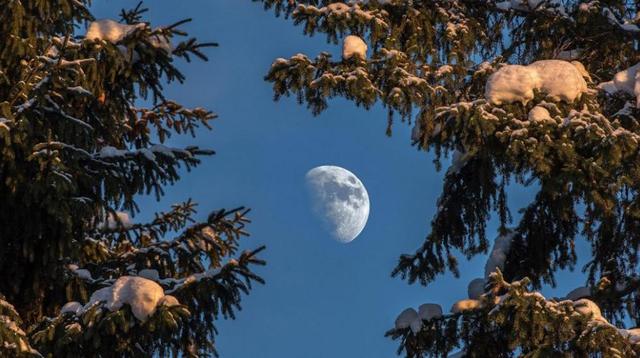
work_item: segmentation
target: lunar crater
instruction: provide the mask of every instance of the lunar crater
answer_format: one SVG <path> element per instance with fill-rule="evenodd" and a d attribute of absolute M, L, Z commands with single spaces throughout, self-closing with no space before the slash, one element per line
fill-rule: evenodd
<path fill-rule="evenodd" d="M 311 169 L 306 175 L 306 181 L 312 201 L 314 213 L 322 220 L 324 225 L 336 240 L 344 243 L 351 242 L 360 234 L 367 222 L 370 206 L 368 194 L 362 182 L 351 172 L 343 168 L 335 166 L 322 166 Z"/>

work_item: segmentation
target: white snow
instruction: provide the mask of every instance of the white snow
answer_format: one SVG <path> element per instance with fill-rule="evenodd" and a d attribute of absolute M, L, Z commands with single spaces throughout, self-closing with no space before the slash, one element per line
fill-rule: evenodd
<path fill-rule="evenodd" d="M 99 156 L 102 158 L 107 158 L 118 157 L 126 155 L 127 151 L 118 149 L 112 146 L 104 146 L 99 152 Z"/>
<path fill-rule="evenodd" d="M 417 141 L 420 139 L 421 129 L 420 122 L 418 121 L 416 121 L 411 131 L 411 140 L 413 141 Z"/>
<path fill-rule="evenodd" d="M 640 343 L 640 328 L 634 328 L 632 329 L 618 329 L 619 333 L 624 337 L 629 340 L 631 344 L 635 344 Z"/>
<path fill-rule="evenodd" d="M 343 14 L 348 13 L 351 9 L 349 5 L 339 2 L 335 2 L 337 3 L 332 3 L 326 6 L 327 9 L 332 12 L 339 14 Z"/>
<path fill-rule="evenodd" d="M 166 295 L 160 299 L 158 303 L 158 305 L 162 305 L 170 307 L 173 306 L 180 305 L 180 303 L 174 296 L 170 295 Z"/>
<path fill-rule="evenodd" d="M 204 279 L 210 279 L 214 277 L 220 273 L 220 268 L 211 268 L 206 271 L 192 274 L 182 279 L 178 280 L 179 283 L 171 289 L 166 292 L 168 293 L 172 293 L 183 287 L 190 285 L 194 283 L 199 282 Z M 226 264 L 232 264 L 231 260 Z"/>
<path fill-rule="evenodd" d="M 481 278 L 477 278 L 473 280 L 468 284 L 468 298 L 471 299 L 479 299 L 482 294 L 484 294 L 485 279 Z"/>
<path fill-rule="evenodd" d="M 489 77 L 485 90 L 485 98 L 491 103 L 495 105 L 518 102 L 525 104 L 534 97 L 534 90 L 539 90 L 546 93 L 550 100 L 572 102 L 581 97 L 582 93 L 586 92 L 588 88 L 581 71 L 588 75 L 582 65 L 578 66 L 570 62 L 559 60 L 541 60 L 526 66 L 518 65 L 505 65 Z"/>
<path fill-rule="evenodd" d="M 2 296 L 0 296 L 0 307 L 11 312 L 16 314 L 17 316 L 17 311 L 16 311 L 14 306 L 8 302 L 2 299 Z"/>
<path fill-rule="evenodd" d="M 640 63 L 637 64 L 615 74 L 612 81 L 603 82 L 598 85 L 599 88 L 611 94 L 620 91 L 636 97 L 636 107 L 640 107 L 640 76 L 638 71 L 640 68 Z"/>
<path fill-rule="evenodd" d="M 453 304 L 450 311 L 453 313 L 458 313 L 466 311 L 475 309 L 481 306 L 481 304 L 479 300 L 471 299 L 465 299 L 457 302 Z"/>
<path fill-rule="evenodd" d="M 494 4 L 499 10 L 505 11 L 514 10 L 522 12 L 529 12 L 538 11 L 547 12 L 565 17 L 567 17 L 567 10 L 560 0 L 506 0 L 502 1 L 498 1 Z"/>
<path fill-rule="evenodd" d="M 79 278 L 86 280 L 93 280 L 92 276 L 89 270 L 85 269 L 77 269 L 73 271 Z"/>
<path fill-rule="evenodd" d="M 211 227 L 207 226 L 201 230 L 202 235 L 208 239 L 213 241 L 217 240 L 218 237 L 216 233 Z"/>
<path fill-rule="evenodd" d="M 528 115 L 528 120 L 534 122 L 544 122 L 548 120 L 552 120 L 550 113 L 545 107 L 541 106 L 538 105 L 531 109 L 531 110 Z"/>
<path fill-rule="evenodd" d="M 537 72 L 525 66 L 517 65 L 506 65 L 491 75 L 488 80 L 485 90 L 485 97 L 491 104 L 500 105 L 504 103 L 510 103 L 519 102 L 526 103 L 535 97 L 533 90 L 540 87 L 541 80 Z"/>
<path fill-rule="evenodd" d="M 124 304 L 128 304 L 131 308 L 132 312 L 137 319 L 141 321 L 146 321 L 147 317 L 154 313 L 159 302 L 165 296 L 162 287 L 155 282 L 141 277 L 129 276 L 121 276 L 113 285 L 95 291 L 91 296 L 89 302 L 84 308 L 88 307 L 98 302 L 104 302 L 104 307 L 111 311 L 118 311 Z"/>
<path fill-rule="evenodd" d="M 605 82 L 599 83 L 597 87 L 609 94 L 613 94 L 617 92 L 618 92 L 618 90 L 614 82 L 615 81 L 607 81 Z"/>
<path fill-rule="evenodd" d="M 488 279 L 490 274 L 494 272 L 498 268 L 502 270 L 510 248 L 512 239 L 513 237 L 513 233 L 509 233 L 499 237 L 495 240 L 493 248 L 487 261 L 485 267 L 485 279 Z"/>
<path fill-rule="evenodd" d="M 571 62 L 559 60 L 541 60 L 533 63 L 528 66 L 536 70 L 542 81 L 540 89 L 547 94 L 547 96 L 553 100 L 558 101 L 572 102 L 581 97 L 582 93 L 586 92 L 588 88 L 585 80 L 581 71 Z M 586 71 L 582 65 L 581 67 L 582 70 Z"/>
<path fill-rule="evenodd" d="M 418 313 L 412 308 L 407 308 L 399 314 L 399 315 L 396 319 L 395 324 L 395 328 L 398 329 L 404 329 L 410 327 L 411 323 L 412 322 L 417 319 L 419 319 Z"/>
<path fill-rule="evenodd" d="M 584 295 L 590 295 L 590 289 L 587 287 L 580 287 L 568 293 L 567 298 L 574 301 L 572 302 L 575 313 L 586 317 L 589 321 L 589 327 L 596 327 L 605 325 L 615 328 L 621 336 L 626 339 L 632 344 L 640 344 L 640 328 L 627 329 L 614 327 L 603 317 L 600 309 L 596 303 L 588 299 L 579 298 Z M 441 314 L 440 306 L 433 304 L 425 304 L 420 307 L 420 312 L 418 315 L 412 308 L 408 308 L 400 314 L 396 320 L 396 329 L 402 329 L 410 327 L 414 333 L 419 332 L 415 328 L 422 327 L 422 320 L 427 320 L 433 317 L 439 317 Z M 560 313 L 559 306 L 562 305 L 571 304 L 569 300 L 547 299 L 539 292 L 524 292 L 523 297 L 534 297 L 538 307 L 544 307 L 556 313 Z M 455 314 L 484 307 L 482 301 L 475 299 L 464 299 L 455 303 L 451 308 L 451 312 Z M 504 249 L 507 241 L 510 243 L 512 234 L 500 237 L 496 241 L 493 249 L 500 248 Z M 507 294 L 497 297 L 496 305 L 489 314 L 495 312 L 510 295 Z M 453 355 L 447 357 L 460 357 L 464 355 L 465 351 L 460 351 Z M 473 282 L 482 282 L 482 279 L 476 279 L 468 286 L 472 286 Z M 431 310 L 435 315 L 425 313 Z M 421 321 L 418 326 L 417 320 Z"/>
<path fill-rule="evenodd" d="M 353 35 L 348 35 L 344 40 L 342 54 L 343 59 L 347 60 L 355 56 L 363 60 L 366 59 L 367 45 L 360 37 Z"/>
<path fill-rule="evenodd" d="M 65 330 L 67 331 L 74 332 L 80 332 L 82 329 L 81 325 L 77 322 L 75 322 L 65 326 Z"/>
<path fill-rule="evenodd" d="M 121 41 L 135 30 L 145 28 L 147 25 L 143 23 L 133 24 L 135 25 L 122 24 L 110 19 L 103 19 L 92 22 L 89 26 L 86 33 L 85 38 L 91 40 L 103 40 L 115 44 Z"/>
<path fill-rule="evenodd" d="M 77 315 L 83 311 L 83 305 L 78 302 L 74 301 L 70 301 L 63 305 L 60 312 L 60 315 L 71 312 L 75 315 Z"/>
<path fill-rule="evenodd" d="M 614 13 L 607 7 L 602 8 L 602 15 L 604 15 L 610 23 L 616 26 L 625 31 L 636 33 L 640 32 L 640 27 L 633 23 L 637 19 L 629 20 L 624 20 L 620 21 Z"/>
<path fill-rule="evenodd" d="M 170 40 L 167 36 L 161 35 L 152 35 L 149 39 L 150 44 L 155 48 L 163 50 L 168 53 L 170 54 L 173 50 L 173 46 Z"/>
<path fill-rule="evenodd" d="M 92 92 L 86 89 L 81 86 L 75 86 L 71 87 L 67 87 L 67 91 L 68 90 L 75 93 L 79 95 L 87 96 L 91 96 L 93 95 Z"/>
<path fill-rule="evenodd" d="M 0 315 L 0 323 L 10 330 L 20 335 L 24 336 L 26 335 L 24 331 L 17 325 L 17 323 L 8 316 L 4 315 Z"/>
<path fill-rule="evenodd" d="M 408 308 L 401 312 L 396 319 L 396 329 L 404 329 L 410 327 L 414 334 L 419 332 L 422 328 L 422 319 L 418 316 L 418 312 L 412 308 Z"/>
<path fill-rule="evenodd" d="M 422 329 L 422 320 L 416 311 L 412 308 L 408 308 L 403 311 L 400 314 L 397 318 L 395 322 L 395 329 L 405 329 L 409 327 L 415 335 L 417 333 Z"/>
<path fill-rule="evenodd" d="M 20 338 L 19 341 L 20 347 L 20 351 L 23 352 L 27 352 L 33 356 L 38 357 L 43 357 L 41 353 L 40 353 L 35 349 L 30 346 L 25 340 L 25 339 Z"/>
<path fill-rule="evenodd" d="M 416 319 L 411 322 L 410 327 L 411 331 L 415 334 L 417 334 L 422 328 L 423 324 L 421 319 Z"/>
<path fill-rule="evenodd" d="M 154 281 L 159 281 L 160 279 L 158 271 L 154 269 L 143 269 L 138 272 L 138 276 L 141 277 Z"/>
<path fill-rule="evenodd" d="M 102 222 L 98 224 L 98 229 L 103 229 L 114 230 L 120 228 L 120 222 L 123 228 L 127 229 L 132 227 L 133 224 L 128 213 L 118 211 L 115 216 L 111 213 L 109 213 L 106 222 Z"/>
<path fill-rule="evenodd" d="M 458 174 L 462 168 L 466 165 L 467 161 L 473 156 L 466 152 L 457 149 L 453 152 L 451 165 L 447 171 L 447 175 L 452 174 Z"/>
<path fill-rule="evenodd" d="M 137 50 L 130 49 L 126 46 L 122 45 L 117 45 L 117 47 L 119 51 L 126 60 L 133 63 L 137 62 L 140 60 L 140 56 Z"/>
<path fill-rule="evenodd" d="M 591 296 L 591 289 L 588 287 L 578 287 L 571 291 L 566 295 L 565 299 L 575 301 L 582 298 Z"/>
<path fill-rule="evenodd" d="M 171 148 L 161 144 L 155 144 L 150 147 L 149 146 L 149 150 L 157 155 L 163 155 L 171 158 L 175 158 L 175 153 L 174 155 L 175 148 Z"/>
<path fill-rule="evenodd" d="M 422 320 L 429 320 L 434 318 L 438 318 L 442 316 L 442 309 L 440 305 L 431 303 L 427 303 L 419 306 L 418 313 L 418 317 Z"/>
<path fill-rule="evenodd" d="M 453 68 L 451 65 L 444 65 L 440 67 L 435 71 L 435 75 L 438 77 L 440 77 L 446 74 L 451 73 L 452 73 L 454 69 Z"/>
<path fill-rule="evenodd" d="M 574 309 L 579 313 L 586 316 L 591 316 L 591 319 L 600 321 L 605 319 L 602 316 L 600 309 L 597 304 L 592 301 L 588 299 L 580 299 L 573 302 Z"/>
<path fill-rule="evenodd" d="M 590 81 L 592 81 L 591 77 L 589 73 L 582 63 L 574 60 L 570 62 L 580 73 L 584 79 L 586 79 Z"/>
<path fill-rule="evenodd" d="M 212 242 L 217 242 L 218 238 L 216 232 L 210 227 L 206 227 L 201 230 L 201 233 L 203 237 L 201 240 L 197 240 L 195 243 L 201 250 L 205 251 L 209 251 L 213 248 Z"/>

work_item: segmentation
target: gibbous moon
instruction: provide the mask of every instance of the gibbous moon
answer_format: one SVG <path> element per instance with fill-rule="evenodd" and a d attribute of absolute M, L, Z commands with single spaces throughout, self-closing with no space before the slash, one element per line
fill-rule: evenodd
<path fill-rule="evenodd" d="M 314 213 L 320 218 L 336 240 L 342 243 L 348 243 L 354 240 L 364 228 L 368 218 L 370 207 L 368 194 L 362 182 L 351 172 L 343 168 L 335 166 L 320 166 L 310 170 L 306 175 L 306 181 L 312 201 Z"/>

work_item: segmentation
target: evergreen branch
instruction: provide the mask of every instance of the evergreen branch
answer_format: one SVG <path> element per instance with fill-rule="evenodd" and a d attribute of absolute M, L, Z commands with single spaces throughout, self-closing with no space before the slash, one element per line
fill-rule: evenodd
<path fill-rule="evenodd" d="M 129 24 L 133 24 L 141 22 L 142 15 L 150 9 L 146 8 L 143 8 L 143 1 L 139 1 L 135 8 L 129 10 L 121 9 L 120 17 L 125 23 Z"/>

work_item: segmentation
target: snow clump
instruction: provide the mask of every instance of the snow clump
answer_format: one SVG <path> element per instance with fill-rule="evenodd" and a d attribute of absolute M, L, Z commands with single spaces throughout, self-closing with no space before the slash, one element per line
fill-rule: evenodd
<path fill-rule="evenodd" d="M 410 308 L 403 310 L 397 318 L 395 322 L 395 329 L 407 329 L 409 326 L 414 334 L 420 331 L 422 327 L 422 321 L 415 310 L 416 309 Z"/>
<path fill-rule="evenodd" d="M 582 298 L 591 296 L 591 289 L 588 287 L 578 287 L 567 294 L 565 298 L 568 300 L 576 301 Z"/>
<path fill-rule="evenodd" d="M 477 278 L 473 280 L 468 284 L 468 298 L 471 299 L 479 299 L 482 294 L 484 294 L 485 280 L 486 279 L 481 278 Z"/>
<path fill-rule="evenodd" d="M 358 57 L 363 60 L 366 59 L 367 45 L 360 37 L 353 35 L 348 35 L 344 40 L 342 54 L 343 59 L 347 60 L 353 57 Z"/>
<path fill-rule="evenodd" d="M 129 305 L 134 316 L 140 321 L 144 321 L 155 312 L 157 306 L 165 296 L 162 287 L 153 281 L 142 277 L 128 276 L 121 276 L 113 285 L 95 291 L 91 296 L 89 302 L 85 307 L 89 307 L 98 302 L 104 302 L 104 307 L 111 311 L 117 311 L 125 304 Z M 165 298 L 162 302 L 165 304 L 174 302 L 175 298 L 171 299 Z"/>
<path fill-rule="evenodd" d="M 602 316 L 601 311 L 598 305 L 592 301 L 588 299 L 579 299 L 573 303 L 574 309 L 582 315 L 587 316 L 591 316 L 591 319 L 596 320 L 602 321 L 602 320 L 606 321 Z"/>
<path fill-rule="evenodd" d="M 541 60 L 533 63 L 528 66 L 537 71 L 542 81 L 540 89 L 547 94 L 548 97 L 555 101 L 573 102 L 575 100 L 580 98 L 582 93 L 586 92 L 588 88 L 582 71 L 586 72 L 583 66 L 577 67 L 574 63 L 560 60 Z"/>
<path fill-rule="evenodd" d="M 452 306 L 450 311 L 453 313 L 460 313 L 469 310 L 473 310 L 478 308 L 481 306 L 481 302 L 479 300 L 471 299 L 465 299 L 457 302 Z"/>
<path fill-rule="evenodd" d="M 541 106 L 537 105 L 539 106 L 536 106 L 532 109 L 531 110 L 528 115 L 528 120 L 534 122 L 544 122 L 550 120 L 552 120 L 550 113 L 545 107 Z"/>
<path fill-rule="evenodd" d="M 133 225 L 130 217 L 128 213 L 119 211 L 114 214 L 110 212 L 107 216 L 106 222 L 102 222 L 98 224 L 98 229 L 102 230 L 106 229 L 111 230 L 119 229 L 121 227 L 125 229 L 130 229 Z"/>
<path fill-rule="evenodd" d="M 521 102 L 526 103 L 535 97 L 533 90 L 540 87 L 541 80 L 537 72 L 526 66 L 516 65 L 506 65 L 489 77 L 485 90 L 485 96 L 487 100 L 493 104 L 498 105 L 505 103 Z"/>
<path fill-rule="evenodd" d="M 419 306 L 418 315 L 421 320 L 429 320 L 434 318 L 438 318 L 442 316 L 442 309 L 440 305 L 431 303 L 427 303 Z"/>
<path fill-rule="evenodd" d="M 61 308 L 60 315 L 62 315 L 66 313 L 72 313 L 75 315 L 82 313 L 83 309 L 83 305 L 76 301 L 72 301 L 67 303 Z"/>
<path fill-rule="evenodd" d="M 577 61 L 570 62 L 559 60 L 541 60 L 526 66 L 518 65 L 505 65 L 489 77 L 485 90 L 485 99 L 495 105 L 518 102 L 525 104 L 534 98 L 534 90 L 545 92 L 550 100 L 570 102 L 580 98 L 582 94 L 588 90 L 584 75 L 588 75 L 583 65 L 577 66 Z"/>
<path fill-rule="evenodd" d="M 158 271 L 154 269 L 143 269 L 138 272 L 138 276 L 144 278 L 154 281 L 159 281 L 160 279 Z"/>
<path fill-rule="evenodd" d="M 180 305 L 180 302 L 174 296 L 170 295 L 166 295 L 160 299 L 158 303 L 159 306 L 166 306 L 170 307 L 178 305 Z"/>
<path fill-rule="evenodd" d="M 502 270 L 504 266 L 504 262 L 506 261 L 507 255 L 510 249 L 511 243 L 513 237 L 513 233 L 508 233 L 508 234 L 500 236 L 495 240 L 493 248 L 491 253 L 486 263 L 485 268 L 485 279 L 488 279 L 491 273 L 492 273 L 498 269 Z"/>
<path fill-rule="evenodd" d="M 147 25 L 143 23 L 133 24 L 134 25 L 122 24 L 110 19 L 104 19 L 100 20 L 94 21 L 89 25 L 84 39 L 93 40 L 103 40 L 115 44 L 121 41 L 136 30 L 145 28 Z"/>
<path fill-rule="evenodd" d="M 636 97 L 636 107 L 640 108 L 640 75 L 638 70 L 640 69 L 640 63 L 637 64 L 615 74 L 611 81 L 604 82 L 599 84 L 598 87 L 608 93 L 612 94 L 620 91 Z"/>

